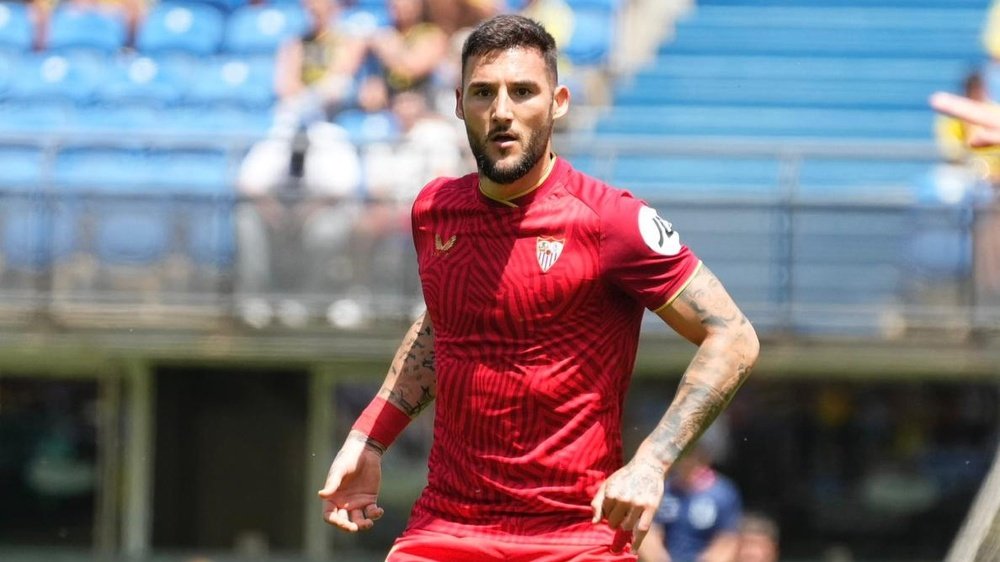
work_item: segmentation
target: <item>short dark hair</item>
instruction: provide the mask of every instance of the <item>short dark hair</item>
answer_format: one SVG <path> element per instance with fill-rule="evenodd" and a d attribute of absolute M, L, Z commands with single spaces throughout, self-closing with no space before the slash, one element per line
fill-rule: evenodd
<path fill-rule="evenodd" d="M 514 48 L 526 48 L 538 50 L 543 58 L 550 78 L 553 84 L 558 82 L 557 62 L 558 52 L 555 40 L 540 23 L 523 16 L 512 14 L 502 14 L 486 20 L 479 24 L 466 39 L 463 45 L 461 59 L 463 81 L 468 60 L 473 57 Z"/>

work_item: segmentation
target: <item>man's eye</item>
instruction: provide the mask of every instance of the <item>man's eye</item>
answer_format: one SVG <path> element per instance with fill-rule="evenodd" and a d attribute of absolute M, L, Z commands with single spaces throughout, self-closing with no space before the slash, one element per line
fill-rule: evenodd
<path fill-rule="evenodd" d="M 530 95 L 531 92 L 529 88 L 523 87 L 521 88 L 517 88 L 515 92 L 517 95 L 522 97 Z"/>

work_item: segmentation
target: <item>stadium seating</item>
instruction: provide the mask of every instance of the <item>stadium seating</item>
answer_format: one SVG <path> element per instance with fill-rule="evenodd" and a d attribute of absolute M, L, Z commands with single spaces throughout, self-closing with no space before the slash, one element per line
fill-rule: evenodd
<path fill-rule="evenodd" d="M 87 55 L 73 54 L 62 55 L 42 52 L 37 54 L 24 54 L 17 61 L 12 79 L 5 96 L 10 100 L 24 102 L 51 101 L 68 101 L 76 103 L 85 103 L 93 100 L 95 93 L 102 82 L 105 70 L 100 58 Z"/>
<path fill-rule="evenodd" d="M 25 51 L 29 50 L 33 44 L 35 32 L 28 10 L 28 4 L 19 2 L 0 2 L 0 50 Z"/>
<path fill-rule="evenodd" d="M 138 32 L 136 46 L 143 54 L 181 53 L 197 56 L 217 53 L 223 39 L 225 16 L 218 9 L 206 4 L 180 3 L 167 1 L 158 4 L 150 11 Z"/>
<path fill-rule="evenodd" d="M 745 137 L 856 139 L 928 139 L 931 135 L 932 114 L 930 110 L 894 109 L 861 110 L 857 109 L 777 107 L 754 107 L 747 105 L 659 105 L 654 107 L 620 106 L 612 108 L 601 120 L 596 131 L 603 134 L 637 135 Z"/>
<path fill-rule="evenodd" d="M 108 66 L 107 73 L 104 80 L 98 89 L 97 96 L 100 102 L 108 104 L 137 103 L 168 105 L 179 102 L 193 75 L 193 62 L 186 57 L 172 56 L 153 57 L 141 56 L 115 57 Z"/>
<path fill-rule="evenodd" d="M 185 102 L 189 104 L 204 104 L 227 103 L 237 104 L 250 108 L 257 108 L 267 111 L 275 101 L 273 84 L 274 60 L 269 57 L 243 58 L 236 57 L 221 57 L 201 60 L 194 68 L 193 82 L 185 94 Z"/>
<path fill-rule="evenodd" d="M 291 37 L 300 35 L 305 31 L 308 19 L 302 8 L 296 4 L 281 4 L 279 5 L 248 5 L 237 9 L 227 18 L 223 49 L 231 53 L 246 54 L 273 54 L 283 41 Z"/>
<path fill-rule="evenodd" d="M 83 9 L 68 5 L 56 8 L 51 17 L 48 29 L 46 47 L 54 51 L 77 50 L 88 50 L 109 53 L 117 52 L 125 46 L 127 31 L 123 14 L 109 12 L 95 8 Z"/>

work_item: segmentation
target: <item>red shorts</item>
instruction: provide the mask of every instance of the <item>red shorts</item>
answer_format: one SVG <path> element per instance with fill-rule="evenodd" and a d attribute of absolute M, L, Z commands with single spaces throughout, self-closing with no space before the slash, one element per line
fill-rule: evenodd
<path fill-rule="evenodd" d="M 386 562 L 608 562 L 634 562 L 638 559 L 630 550 L 627 544 L 623 553 L 612 553 L 610 545 L 562 545 L 517 543 L 480 537 L 463 538 L 424 530 L 411 530 L 397 540 L 386 558 Z"/>

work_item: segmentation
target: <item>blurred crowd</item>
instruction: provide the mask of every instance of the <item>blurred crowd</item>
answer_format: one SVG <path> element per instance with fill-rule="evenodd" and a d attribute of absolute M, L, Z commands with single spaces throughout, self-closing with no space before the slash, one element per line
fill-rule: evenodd
<path fill-rule="evenodd" d="M 971 239 L 955 239 L 934 225 L 934 219 L 918 218 L 918 233 L 915 237 L 912 252 L 923 274 L 932 279 L 957 273 L 960 278 L 971 273 L 975 290 L 975 304 L 1000 304 L 1000 164 L 1000 147 L 975 148 L 970 146 L 969 140 L 976 127 L 954 117 L 938 114 L 934 124 L 934 133 L 941 160 L 929 176 L 922 203 L 951 205 L 967 210 L 969 217 L 962 219 L 970 223 Z M 985 61 L 973 65 L 956 89 L 961 94 L 973 100 L 995 103 L 1000 93 L 1000 2 L 993 0 L 983 29 L 982 42 Z M 933 290 L 928 294 L 932 302 L 938 299 Z M 936 259 L 932 256 L 949 256 L 943 259 Z"/>
<path fill-rule="evenodd" d="M 574 30 L 574 9 L 564 0 L 168 0 L 157 3 L 140 0 L 32 0 L 26 3 L 32 30 L 31 49 L 41 52 L 60 49 L 69 30 L 88 28 L 92 44 L 106 34 L 105 52 L 173 53 L 172 41 L 196 41 L 200 23 L 216 17 L 234 21 L 249 8 L 261 8 L 254 14 L 257 37 L 231 38 L 235 25 L 225 25 L 226 37 L 203 49 L 211 57 L 218 45 L 232 52 L 238 42 L 256 45 L 247 51 L 247 61 L 273 64 L 270 98 L 275 101 L 267 133 L 250 146 L 234 176 L 240 202 L 235 215 L 237 246 L 235 286 L 243 319 L 252 326 L 263 327 L 275 319 L 294 327 L 304 326 L 322 305 L 331 324 L 356 327 L 381 289 L 398 295 L 399 264 L 412 262 L 408 239 L 408 209 L 415 194 L 433 177 L 462 175 L 476 168 L 468 155 L 461 121 L 455 118 L 455 89 L 461 78 L 460 46 L 471 28 L 484 19 L 501 12 L 518 12 L 543 22 L 561 45 L 568 45 Z M 572 84 L 580 74 L 565 56 L 560 62 L 561 81 Z M 331 293 L 349 296 L 334 303 L 320 302 Z M 271 32 L 284 35 L 280 42 L 263 36 Z M 188 44 L 185 56 L 198 51 Z M 586 98 L 586 92 L 578 89 L 573 94 Z"/>

